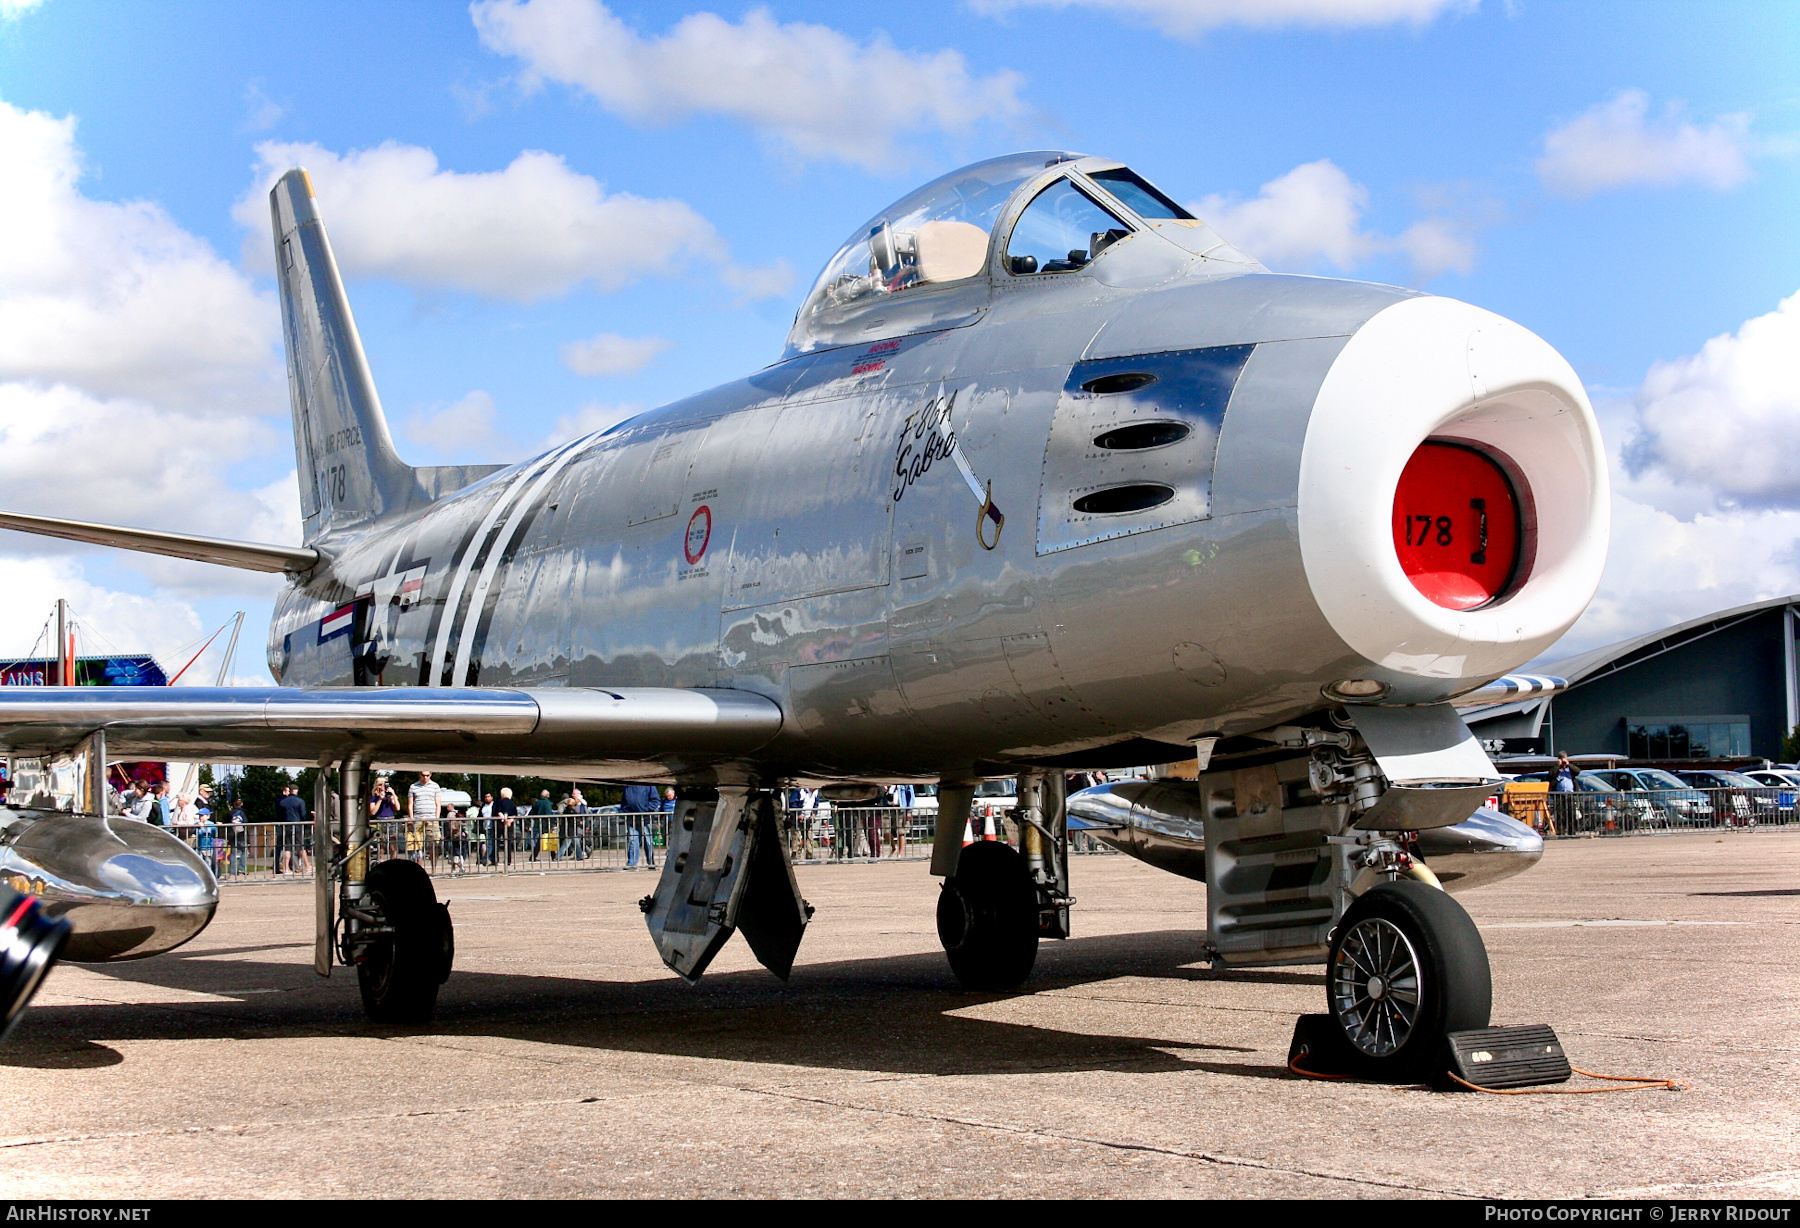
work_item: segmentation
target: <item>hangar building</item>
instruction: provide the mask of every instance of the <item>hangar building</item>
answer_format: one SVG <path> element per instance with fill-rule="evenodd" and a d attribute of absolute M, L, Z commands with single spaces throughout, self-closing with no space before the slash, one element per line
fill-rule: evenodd
<path fill-rule="evenodd" d="M 1742 606 L 1532 669 L 1569 680 L 1570 689 L 1554 695 L 1466 710 L 1463 716 L 1478 738 L 1501 741 L 1506 752 L 1555 753 L 1610 753 L 1643 760 L 1703 759 L 1748 756 L 1780 761 L 1783 735 L 1800 723 L 1800 690 L 1796 676 L 1796 595 Z"/>

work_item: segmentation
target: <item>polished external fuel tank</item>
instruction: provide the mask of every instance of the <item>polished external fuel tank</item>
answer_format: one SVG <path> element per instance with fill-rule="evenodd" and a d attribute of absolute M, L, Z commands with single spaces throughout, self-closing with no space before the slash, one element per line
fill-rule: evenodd
<path fill-rule="evenodd" d="M 1205 823 L 1199 786 L 1195 782 L 1174 780 L 1130 780 L 1099 785 L 1068 796 L 1069 827 L 1165 871 L 1205 881 Z M 1497 882 L 1533 867 L 1543 855 L 1543 838 L 1526 825 L 1493 809 L 1482 808 L 1459 824 L 1418 832 L 1414 848 L 1446 890 L 1455 893 Z"/>
<path fill-rule="evenodd" d="M 0 883 L 40 899 L 47 915 L 68 921 L 72 930 L 61 957 L 72 962 L 105 962 L 143 958 L 176 948 L 203 930 L 217 908 L 219 893 L 216 877 L 191 847 L 167 832 L 136 820 L 48 811 L 0 809 Z"/>

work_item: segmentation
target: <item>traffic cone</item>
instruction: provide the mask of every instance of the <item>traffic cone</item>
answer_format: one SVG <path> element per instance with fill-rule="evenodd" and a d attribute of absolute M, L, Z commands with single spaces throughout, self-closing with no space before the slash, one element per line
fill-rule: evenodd
<path fill-rule="evenodd" d="M 982 839 L 986 841 L 997 841 L 998 837 L 995 828 L 995 821 L 993 813 L 990 809 L 984 817 L 984 825 Z"/>
<path fill-rule="evenodd" d="M 961 844 L 966 847 L 974 843 L 975 839 L 973 831 L 971 818 L 965 817 L 965 829 Z"/>

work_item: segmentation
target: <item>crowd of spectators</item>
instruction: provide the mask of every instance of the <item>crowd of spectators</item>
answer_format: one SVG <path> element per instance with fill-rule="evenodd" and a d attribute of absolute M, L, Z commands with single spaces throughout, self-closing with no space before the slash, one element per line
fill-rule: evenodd
<path fill-rule="evenodd" d="M 576 785 L 556 799 L 551 788 L 540 786 L 535 797 L 516 797 L 510 785 L 483 792 L 478 800 L 442 784 L 426 769 L 401 792 L 392 773 L 378 770 L 371 779 L 366 800 L 376 858 L 401 857 L 451 876 L 522 862 L 586 860 L 599 848 L 624 846 L 626 869 L 656 869 L 669 817 L 678 806 L 675 788 L 638 783 L 624 786 L 621 805 L 593 806 Z M 315 871 L 314 827 L 305 786 L 283 775 L 271 822 L 250 819 L 242 796 L 215 803 L 213 786 L 203 783 L 191 794 L 175 793 L 166 782 L 133 782 L 123 794 L 112 790 L 109 808 L 114 814 L 169 829 L 190 845 L 224 879 L 252 871 L 309 876 Z M 847 814 L 837 819 L 817 790 L 792 788 L 784 798 L 787 811 L 807 814 L 792 825 L 803 857 L 841 842 L 850 856 L 881 856 L 905 849 L 918 796 L 912 785 L 885 786 L 879 797 L 852 809 L 866 821 L 859 823 Z M 327 793 L 330 830 L 338 830 L 338 796 Z M 1077 776 L 1070 779 L 1071 790 L 1092 782 Z M 891 812 L 884 818 L 872 814 L 875 807 Z"/>

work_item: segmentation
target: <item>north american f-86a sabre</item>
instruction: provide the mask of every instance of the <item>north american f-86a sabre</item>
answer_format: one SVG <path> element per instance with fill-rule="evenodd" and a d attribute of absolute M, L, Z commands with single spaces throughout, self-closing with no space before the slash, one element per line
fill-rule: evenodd
<path fill-rule="evenodd" d="M 354 965 L 372 1018 L 426 1019 L 450 967 L 451 925 L 422 869 L 405 860 L 371 865 L 362 779 L 369 763 L 678 783 L 683 800 L 647 923 L 668 967 L 693 980 L 736 929 L 777 975 L 789 973 L 808 917 L 782 844 L 778 792 L 797 783 L 852 801 L 891 781 L 938 783 L 938 928 L 956 977 L 973 988 L 1012 989 L 1028 977 L 1040 938 L 1070 935 L 1069 824 L 1208 887 L 1207 926 L 1195 954 L 1229 966 L 1326 962 L 1330 1016 L 1371 1068 L 1409 1069 L 1450 1030 L 1487 1025 L 1491 982 L 1480 934 L 1444 888 L 1478 885 L 1531 865 L 1543 846 L 1530 829 L 1483 807 L 1499 776 L 1453 706 L 1559 682 L 1510 673 L 1554 643 L 1592 599 L 1607 550 L 1608 484 L 1597 422 L 1575 372 L 1546 342 L 1477 307 L 1407 289 L 1270 273 L 1129 168 L 1103 158 L 1039 151 L 983 161 L 927 184 L 861 225 L 825 266 L 773 366 L 513 465 L 411 468 L 396 456 L 306 173 L 288 171 L 271 195 L 306 544 L 283 548 L 7 513 L 0 526 L 286 574 L 267 647 L 275 689 L 15 690 L 0 696 L 0 749 L 101 765 L 107 756 L 334 766 L 344 820 L 318 894 L 317 969 Z M 1017 842 L 961 842 L 977 782 L 1018 777 Z M 117 821 L 17 813 L 15 849 L 75 823 L 99 883 Z M 181 900 L 145 888 L 119 916 L 183 909 L 178 942 L 217 887 L 196 860 Z M 1185 762 L 1194 778 L 1120 782 L 1065 797 L 1066 771 Z M 82 932 L 82 885 L 49 883 L 44 894 Z"/>

